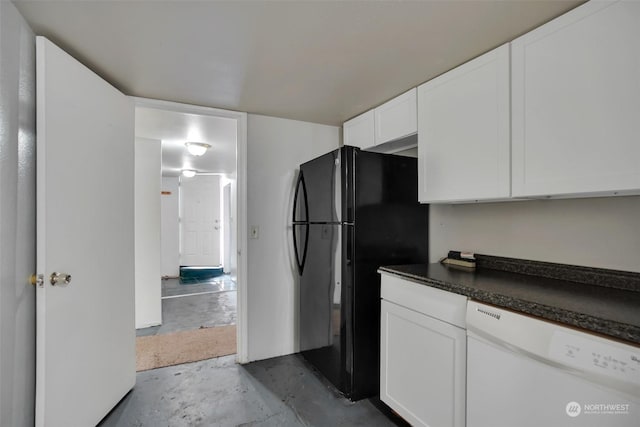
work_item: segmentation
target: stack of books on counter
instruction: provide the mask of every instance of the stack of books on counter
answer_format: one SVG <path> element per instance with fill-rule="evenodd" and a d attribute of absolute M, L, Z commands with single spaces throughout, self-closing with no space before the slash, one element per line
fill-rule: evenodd
<path fill-rule="evenodd" d="M 446 265 L 450 265 L 458 267 L 463 267 L 469 269 L 475 269 L 476 265 L 476 261 L 474 253 L 470 252 L 454 251 L 449 251 L 447 257 L 442 258 L 439 262 Z"/>

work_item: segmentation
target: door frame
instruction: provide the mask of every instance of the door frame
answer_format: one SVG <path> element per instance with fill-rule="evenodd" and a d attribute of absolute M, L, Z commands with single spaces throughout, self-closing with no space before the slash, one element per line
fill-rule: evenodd
<path fill-rule="evenodd" d="M 222 186 L 221 198 L 222 202 L 222 232 L 223 236 L 222 250 L 222 261 L 221 263 L 226 274 L 231 272 L 231 247 L 232 249 L 231 241 L 233 237 L 230 229 L 231 221 L 231 199 L 232 188 L 231 181 Z"/>
<path fill-rule="evenodd" d="M 248 265 L 246 256 L 248 244 L 247 227 L 247 113 L 167 101 L 136 97 L 131 97 L 136 107 L 143 107 L 183 113 L 235 119 L 237 132 L 236 151 L 236 202 L 237 206 L 236 239 L 237 251 L 236 255 L 237 275 L 237 345 L 236 362 L 241 363 L 248 363 L 248 357 L 247 274 Z"/>

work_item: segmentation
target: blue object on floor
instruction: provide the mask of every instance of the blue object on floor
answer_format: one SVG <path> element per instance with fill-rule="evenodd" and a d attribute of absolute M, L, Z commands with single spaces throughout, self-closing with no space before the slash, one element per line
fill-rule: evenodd
<path fill-rule="evenodd" d="M 186 266 L 180 266 L 180 284 L 191 284 L 212 279 L 216 277 L 220 276 L 224 274 L 222 266 L 211 267 L 205 266 L 192 267 Z"/>

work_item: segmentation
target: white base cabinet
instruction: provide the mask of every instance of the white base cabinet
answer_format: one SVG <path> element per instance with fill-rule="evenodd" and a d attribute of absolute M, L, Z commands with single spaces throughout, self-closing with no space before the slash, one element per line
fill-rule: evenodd
<path fill-rule="evenodd" d="M 624 194 L 640 194 L 640 1 L 591 1 L 528 33 L 512 42 L 512 193 L 514 197 L 576 197 Z"/>
<path fill-rule="evenodd" d="M 382 275 L 383 299 L 381 303 L 381 360 L 380 399 L 414 426 L 445 427 L 461 427 L 465 426 L 466 360 L 466 332 L 463 328 L 399 304 L 394 301 L 417 308 L 425 301 L 424 311 L 430 312 L 429 305 L 443 313 L 443 317 L 460 318 L 463 323 L 466 306 L 466 297 L 442 291 L 390 276 Z"/>

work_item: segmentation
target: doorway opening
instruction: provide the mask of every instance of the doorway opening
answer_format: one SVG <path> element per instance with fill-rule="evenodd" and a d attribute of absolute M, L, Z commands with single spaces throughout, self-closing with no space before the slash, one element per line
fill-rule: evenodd
<path fill-rule="evenodd" d="M 195 106 L 136 98 L 136 144 L 155 143 L 154 151 L 160 149 L 160 160 L 155 175 L 159 185 L 157 204 L 159 246 L 154 252 L 159 258 L 156 273 L 136 281 L 136 307 L 149 315 L 136 316 L 138 359 L 138 371 L 236 353 L 237 362 L 245 361 L 244 285 L 246 265 L 241 255 L 244 244 L 246 169 L 246 114 Z M 188 152 L 186 143 L 203 143 L 209 146 L 203 155 L 197 156 Z M 142 269 L 147 257 L 147 253 L 136 256 L 136 270 Z M 143 229 L 149 221 L 149 216 L 138 218 L 139 209 L 136 205 L 136 221 Z M 195 171 L 184 175 L 184 170 Z M 135 242 L 138 248 L 138 231 Z"/>

